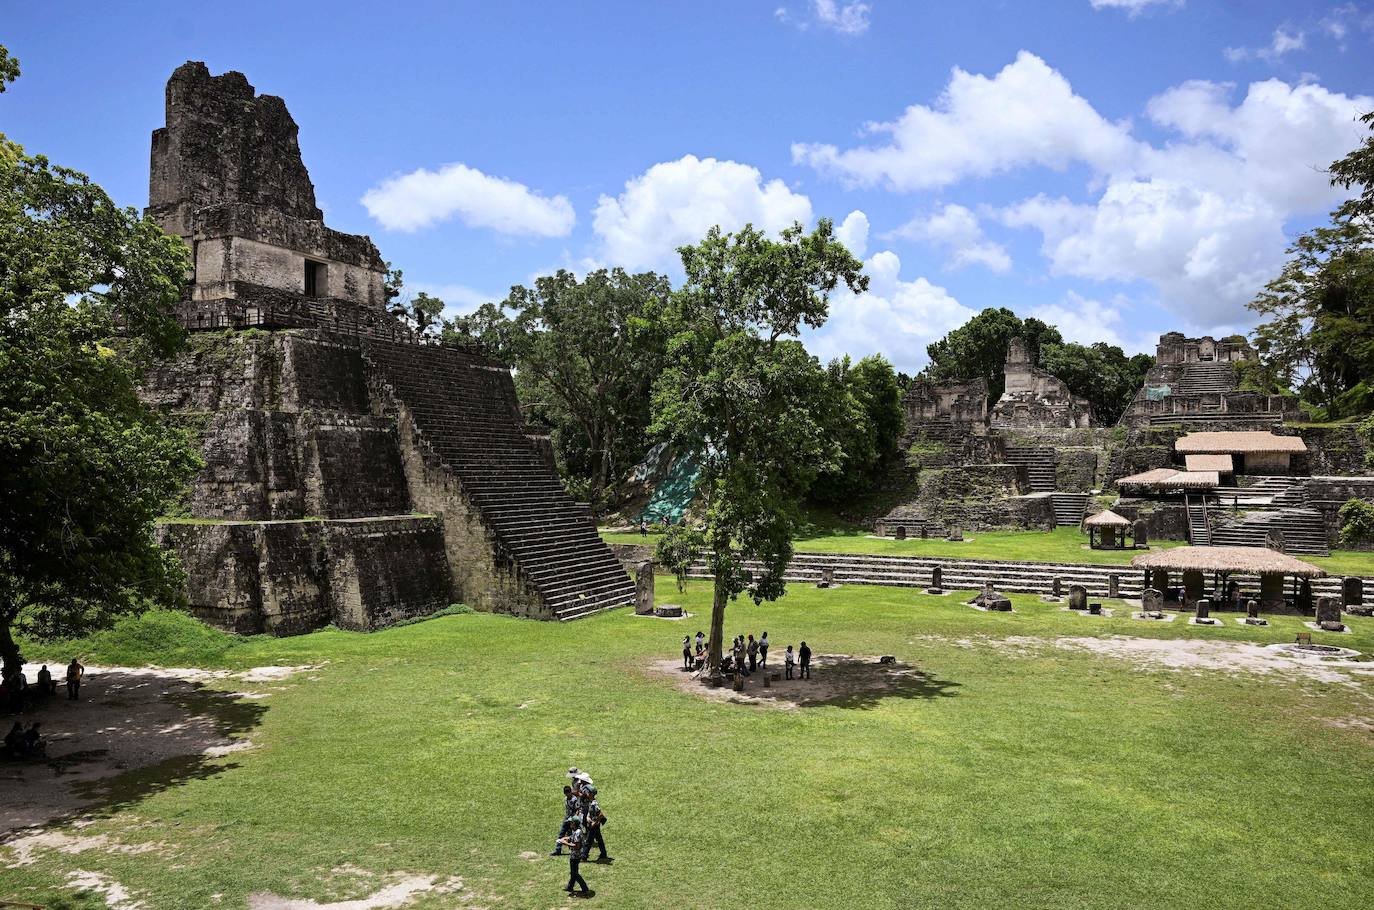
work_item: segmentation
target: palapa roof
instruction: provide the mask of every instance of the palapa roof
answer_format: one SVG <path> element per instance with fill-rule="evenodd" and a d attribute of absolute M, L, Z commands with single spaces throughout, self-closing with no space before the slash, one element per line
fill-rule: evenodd
<path fill-rule="evenodd" d="M 1110 510 L 1106 510 L 1088 517 L 1083 522 L 1083 527 L 1124 527 L 1133 524 L 1130 520 Z"/>
<path fill-rule="evenodd" d="M 1175 441 L 1175 450 L 1182 454 L 1215 454 L 1228 453 L 1251 454 L 1284 453 L 1302 453 L 1308 450 L 1301 438 L 1294 436 L 1282 436 L 1265 431 L 1206 431 L 1188 433 Z"/>
<path fill-rule="evenodd" d="M 1159 490 L 1170 489 L 1213 489 L 1219 485 L 1219 475 L 1217 471 L 1183 471 L 1173 468 L 1156 468 L 1142 473 L 1121 478 L 1117 482 L 1118 486 L 1136 486 Z"/>
<path fill-rule="evenodd" d="M 1137 568 L 1158 568 L 1176 571 L 1191 570 L 1233 572 L 1252 574 L 1280 574 L 1311 578 L 1326 577 L 1326 572 L 1312 564 L 1274 550 L 1258 547 L 1212 546 L 1182 546 L 1143 553 L 1134 557 L 1130 564 Z"/>
<path fill-rule="evenodd" d="M 1234 472 L 1233 458 L 1231 454 L 1190 454 L 1185 456 L 1186 468 L 1190 472 L 1213 471 L 1219 474 L 1230 474 Z"/>

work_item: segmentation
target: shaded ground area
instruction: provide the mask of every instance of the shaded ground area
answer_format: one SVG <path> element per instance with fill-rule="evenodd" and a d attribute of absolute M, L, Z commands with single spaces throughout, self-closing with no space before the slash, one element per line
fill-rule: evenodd
<path fill-rule="evenodd" d="M 213 775 L 236 766 L 221 757 L 252 746 L 246 736 L 257 725 L 266 709 L 261 694 L 226 691 L 207 684 L 268 682 L 290 674 L 292 667 L 265 667 L 239 673 L 222 671 L 90 667 L 78 701 L 68 701 L 64 690 L 36 704 L 19 717 L 6 717 L 4 723 L 40 721 L 47 745 L 47 760 L 0 762 L 0 836 L 77 814 L 108 812 L 131 805 L 146 796 L 188 780 Z M 28 666 L 25 673 L 33 680 L 38 667 Z"/>
<path fill-rule="evenodd" d="M 870 708 L 883 699 L 894 698 L 917 699 L 955 696 L 958 683 L 937 679 L 925 672 L 901 662 L 881 663 L 878 656 L 816 655 L 812 657 L 811 678 L 786 680 L 781 666 L 770 667 L 768 672 L 779 677 L 765 686 L 763 669 L 744 680 L 744 691 L 736 692 L 728 681 L 717 688 L 709 686 L 694 673 L 682 669 L 679 661 L 659 660 L 650 665 L 653 672 L 672 677 L 680 690 L 714 700 L 744 704 L 755 704 L 787 709 L 826 706 L 849 708 Z"/>

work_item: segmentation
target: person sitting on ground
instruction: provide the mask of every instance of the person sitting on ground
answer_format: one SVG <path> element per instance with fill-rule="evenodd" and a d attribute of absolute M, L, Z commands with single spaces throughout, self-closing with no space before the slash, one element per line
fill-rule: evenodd
<path fill-rule="evenodd" d="M 564 815 L 556 841 L 555 848 L 550 855 L 555 856 L 561 855 L 561 849 L 565 838 L 571 830 L 573 822 L 577 817 L 580 810 L 581 802 L 577 794 L 575 794 L 571 786 L 565 785 L 563 789 L 564 803 Z"/>
<path fill-rule="evenodd" d="M 764 630 L 759 642 L 759 661 L 760 665 L 766 668 L 766 663 L 769 646 L 768 633 Z"/>
<path fill-rule="evenodd" d="M 56 683 L 46 665 L 43 665 L 37 675 L 37 682 L 40 694 L 45 696 L 56 693 Z"/>
<path fill-rule="evenodd" d="M 750 673 L 756 672 L 758 663 L 758 643 L 752 634 L 748 634 L 748 643 L 746 648 L 748 660 L 748 665 Z"/>
<path fill-rule="evenodd" d="M 785 678 L 789 680 L 794 679 L 794 671 L 795 655 L 792 644 L 786 646 L 784 657 L 785 669 Z"/>
<path fill-rule="evenodd" d="M 40 724 L 35 720 L 24 734 L 22 745 L 23 754 L 27 757 L 43 757 L 46 751 L 46 747 L 39 730 Z"/>
<path fill-rule="evenodd" d="M 810 679 L 810 668 L 811 650 L 805 641 L 802 641 L 799 650 L 799 666 L 800 670 L 799 679 Z"/>
<path fill-rule="evenodd" d="M 581 876 L 579 867 L 583 857 L 583 847 L 584 837 L 581 818 L 573 817 L 570 821 L 570 829 L 567 835 L 559 840 L 559 846 L 566 846 L 569 850 L 569 859 L 570 877 L 565 889 L 569 894 L 573 893 L 575 884 L 580 885 L 583 894 L 589 894 L 590 890 L 586 882 Z"/>
<path fill-rule="evenodd" d="M 690 671 L 693 667 L 693 656 L 691 648 L 691 637 L 685 634 L 682 643 L 682 668 Z"/>
<path fill-rule="evenodd" d="M 22 755 L 24 735 L 23 727 L 21 722 L 16 721 L 4 739 L 4 746 L 7 752 L 14 757 L 19 757 Z"/>
<path fill-rule="evenodd" d="M 78 700 L 80 686 L 84 675 L 84 666 L 80 664 L 76 658 L 73 658 L 66 670 L 66 683 L 69 700 Z"/>

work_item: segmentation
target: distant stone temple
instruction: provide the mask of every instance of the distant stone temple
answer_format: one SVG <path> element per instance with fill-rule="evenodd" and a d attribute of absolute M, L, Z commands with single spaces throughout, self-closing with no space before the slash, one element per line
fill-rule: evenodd
<path fill-rule="evenodd" d="M 586 508 L 565 494 L 547 440 L 525 428 L 508 368 L 473 352 L 422 341 L 386 311 L 385 266 L 372 241 L 326 227 L 297 143 L 297 127 L 280 98 L 259 95 L 239 72 L 212 77 L 203 63 L 186 63 L 168 81 L 166 126 L 153 132 L 149 215 L 189 244 L 193 279 L 176 315 L 193 333 L 186 352 L 152 369 L 144 379 L 142 397 L 200 434 L 205 466 L 186 495 L 185 516 L 159 525 L 160 541 L 177 553 L 188 576 L 187 597 L 196 615 L 234 631 L 294 634 L 332 624 L 351 629 L 372 629 L 460 601 L 477 608 L 543 619 L 571 619 L 634 602 L 635 585 L 601 540 Z"/>
<path fill-rule="evenodd" d="M 988 387 L 984 380 L 935 382 L 923 374 L 915 378 L 903 396 L 906 428 L 928 438 L 947 438 L 969 434 L 981 434 L 986 432 Z"/>
<path fill-rule="evenodd" d="M 1148 371 L 1144 383 L 1120 419 L 1121 426 L 1144 426 L 1166 424 L 1214 424 L 1219 428 L 1269 427 L 1297 417 L 1297 400 L 1293 396 L 1269 395 L 1239 391 L 1236 363 L 1257 360 L 1257 353 L 1242 336 L 1232 336 L 1218 340 L 1211 337 L 1189 338 L 1177 331 L 1161 335 L 1155 365 Z"/>
<path fill-rule="evenodd" d="M 1034 365 L 1026 340 L 1017 336 L 1010 341 L 1004 370 L 1005 386 L 1003 394 L 991 411 L 991 425 L 995 428 L 1074 428 L 1091 426 L 1090 407 L 1086 399 L 1072 395 L 1064 381 Z"/>

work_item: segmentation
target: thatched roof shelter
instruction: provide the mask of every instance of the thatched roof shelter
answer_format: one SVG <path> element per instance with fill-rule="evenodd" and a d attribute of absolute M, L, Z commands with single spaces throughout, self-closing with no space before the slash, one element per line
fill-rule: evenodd
<path fill-rule="evenodd" d="M 1277 551 L 1259 547 L 1207 546 L 1183 546 L 1153 551 L 1135 556 L 1130 563 L 1135 568 L 1252 574 L 1257 575 L 1288 575 L 1305 578 L 1324 578 L 1327 573 L 1314 565 Z"/>
<path fill-rule="evenodd" d="M 1181 471 L 1174 468 L 1159 468 L 1118 479 L 1117 483 L 1118 487 L 1136 487 L 1157 491 L 1187 489 L 1214 489 L 1219 485 L 1220 479 L 1217 471 Z"/>
<path fill-rule="evenodd" d="M 1083 526 L 1087 528 L 1098 527 L 1129 527 L 1133 522 L 1109 509 L 1086 518 L 1083 522 Z"/>
<path fill-rule="evenodd" d="M 1266 431 L 1209 431 L 1188 433 L 1175 441 L 1175 450 L 1181 454 L 1290 454 L 1307 452 L 1307 448 L 1303 440 L 1296 436 L 1282 436 Z"/>
<path fill-rule="evenodd" d="M 1191 473 L 1208 471 L 1220 474 L 1234 474 L 1233 456 L 1229 454 L 1190 454 L 1185 456 L 1186 470 Z"/>

